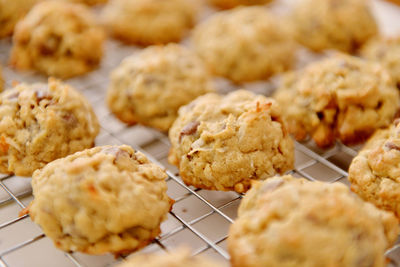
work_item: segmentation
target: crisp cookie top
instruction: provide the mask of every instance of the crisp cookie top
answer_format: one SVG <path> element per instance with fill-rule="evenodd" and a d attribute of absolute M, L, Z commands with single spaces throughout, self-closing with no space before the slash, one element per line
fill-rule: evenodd
<path fill-rule="evenodd" d="M 33 84 L 20 84 L 0 94 L 0 171 L 4 173 L 12 172 L 24 176 L 30 176 L 34 170 L 42 167 L 47 163 L 53 160 L 92 146 L 99 130 L 98 120 L 91 106 L 85 98 L 73 88 L 54 79 L 49 79 L 48 84 L 41 83 Z"/>
<path fill-rule="evenodd" d="M 136 152 L 127 145 L 98 147 L 78 152 L 65 158 L 54 161 L 33 174 L 32 184 L 34 199 L 29 209 L 32 220 L 41 226 L 46 235 L 54 241 L 56 246 L 66 251 L 81 251 L 93 254 L 99 254 L 109 252 L 118 253 L 122 251 L 131 251 L 139 248 L 150 242 L 159 232 L 159 225 L 165 218 L 171 206 L 171 202 L 166 193 L 167 188 L 165 180 L 167 175 L 161 168 L 150 162 L 141 152 Z"/>
<path fill-rule="evenodd" d="M 252 179 L 264 179 L 277 173 L 283 173 L 293 167 L 293 143 L 286 131 L 281 119 L 279 107 L 273 99 L 242 90 L 238 90 L 225 96 L 214 94 L 208 94 L 200 97 L 179 110 L 179 116 L 170 129 L 169 136 L 172 146 L 169 158 L 170 162 L 179 166 L 180 174 L 186 183 L 199 187 L 217 190 L 234 190 L 240 192 L 246 191 L 250 185 Z"/>
<path fill-rule="evenodd" d="M 344 185 L 339 183 L 331 184 L 319 182 L 310 182 L 303 179 L 296 179 L 290 176 L 272 178 L 260 183 L 256 183 L 243 199 L 238 212 L 238 218 L 230 228 L 228 240 L 228 245 L 232 260 L 233 266 L 354 266 L 385 266 L 385 250 L 391 246 L 397 238 L 398 226 L 396 218 L 390 213 L 379 210 L 372 205 L 364 202 L 355 195 Z"/>
<path fill-rule="evenodd" d="M 167 131 L 177 116 L 179 107 L 188 103 L 198 96 L 214 90 L 213 86 L 212 79 L 201 60 L 191 51 L 177 44 L 171 44 L 164 46 L 152 46 L 147 48 L 124 59 L 120 65 L 111 73 L 111 85 L 108 91 L 107 98 L 108 105 L 118 118 L 127 123 L 134 123 L 138 122 L 149 126 L 157 128 L 163 131 Z"/>
<path fill-rule="evenodd" d="M 282 84 L 275 95 L 276 100 L 284 107 L 283 112 L 288 125 L 289 131 L 295 135 L 296 139 L 303 140 L 309 135 L 316 141 L 317 145 L 323 147 L 332 145 L 337 137 L 344 143 L 357 143 L 363 141 L 373 133 L 375 129 L 387 126 L 393 118 L 398 108 L 399 102 L 399 95 L 388 72 L 378 64 L 342 54 L 338 54 L 330 58 L 311 64 L 302 70 L 290 73 L 284 76 Z"/>

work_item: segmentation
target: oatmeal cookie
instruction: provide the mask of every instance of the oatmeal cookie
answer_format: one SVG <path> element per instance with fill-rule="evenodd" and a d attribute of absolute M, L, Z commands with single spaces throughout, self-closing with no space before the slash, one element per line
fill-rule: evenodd
<path fill-rule="evenodd" d="M 134 256 L 118 266 L 119 267 L 135 267 L 139 266 L 144 267 L 162 267 L 160 266 L 169 267 L 218 267 L 223 266 L 217 262 L 201 256 L 191 256 L 190 251 L 184 248 L 180 248 L 173 251 L 173 252 L 161 254 L 142 254 Z"/>
<path fill-rule="evenodd" d="M 253 180 L 263 180 L 278 173 L 282 174 L 293 168 L 294 158 L 294 145 L 281 119 L 281 112 L 277 103 L 272 99 L 243 90 L 239 90 L 224 96 L 211 93 L 198 98 L 189 104 L 180 108 L 178 117 L 169 131 L 169 138 L 171 142 L 171 148 L 169 156 L 169 162 L 179 167 L 180 175 L 185 183 L 200 188 L 215 190 L 234 190 L 238 192 L 243 192 L 247 191 Z"/>
<path fill-rule="evenodd" d="M 299 43 L 315 51 L 320 51 L 326 49 L 335 49 L 347 52 L 353 52 L 357 49 L 370 38 L 378 33 L 378 28 L 374 17 L 369 7 L 369 2 L 364 0 L 301 0 L 296 3 L 293 13 L 293 25 L 295 29 L 293 32 L 295 37 Z"/>
<path fill-rule="evenodd" d="M 400 37 L 394 38 L 387 38 L 381 37 L 379 38 L 375 38 L 370 41 L 363 47 L 361 51 L 361 55 L 367 59 L 376 61 L 382 64 L 391 74 L 398 87 L 400 88 Z"/>
<path fill-rule="evenodd" d="M 47 237 L 51 238 L 56 246 L 65 251 L 78 251 L 93 254 L 101 254 L 109 252 L 116 254 L 127 253 L 142 248 L 153 240 L 160 232 L 160 223 L 165 219 L 173 201 L 167 196 L 166 173 L 159 167 L 148 160 L 142 153 L 134 151 L 131 147 L 124 145 L 97 147 L 82 151 L 50 163 L 40 170 L 35 171 L 32 178 L 32 186 L 34 199 L 29 208 L 29 213 L 33 221 L 40 225 Z"/>
<path fill-rule="evenodd" d="M 14 30 L 16 24 L 35 4 L 42 0 L 0 0 L 0 38 L 6 37 L 12 34 Z"/>
<path fill-rule="evenodd" d="M 125 59 L 111 74 L 111 84 L 108 91 L 107 98 L 108 105 L 114 114 L 123 121 L 130 124 L 139 123 L 156 128 L 162 131 L 168 131 L 177 116 L 179 107 L 190 102 L 199 96 L 213 90 L 212 80 L 203 63 L 193 52 L 177 44 L 170 44 L 165 46 L 155 46 L 149 47 Z"/>
<path fill-rule="evenodd" d="M 196 19 L 197 14 L 196 10 L 197 6 L 194 1 L 184 0 L 112 0 L 107 4 L 102 13 L 102 17 L 105 24 L 113 36 L 126 42 L 144 45 L 159 44 L 171 42 L 178 42 L 194 24 Z"/>
<path fill-rule="evenodd" d="M 228 78 L 235 82 L 242 82 L 251 81 L 269 78 L 270 76 L 288 69 L 292 65 L 294 57 L 295 47 L 290 37 L 289 30 L 284 20 L 270 13 L 266 8 L 258 6 L 252 7 L 239 7 L 228 11 L 218 12 L 196 27 L 193 34 L 193 42 L 196 50 L 214 74 Z"/>
<path fill-rule="evenodd" d="M 82 3 L 87 5 L 91 5 L 104 4 L 108 2 L 108 0 L 66 0 L 71 2 Z"/>
<path fill-rule="evenodd" d="M 275 95 L 276 99 L 283 108 L 284 118 L 288 124 L 289 131 L 299 140 L 304 140 L 310 135 L 319 147 L 327 147 L 334 144 L 336 137 L 346 144 L 354 144 L 364 141 L 377 129 L 385 127 L 390 124 L 399 106 L 399 94 L 388 72 L 378 64 L 366 61 L 355 57 L 340 54 L 311 64 L 302 70 L 287 74 L 284 78 L 281 86 Z"/>
<path fill-rule="evenodd" d="M 242 5 L 261 5 L 266 4 L 272 1 L 273 0 L 208 0 L 209 3 L 217 7 L 224 9 L 234 8 L 234 7 Z"/>
<path fill-rule="evenodd" d="M 228 238 L 228 249 L 231 256 L 232 267 L 266 266 L 273 267 L 311 267 L 330 266 L 353 267 L 381 267 L 386 266 L 385 251 L 396 242 L 399 230 L 397 220 L 393 214 L 388 212 L 379 210 L 371 204 L 364 202 L 354 194 L 344 185 L 340 183 L 331 184 L 319 182 L 311 182 L 304 179 L 297 179 L 289 176 L 271 178 L 263 182 L 256 183 L 243 199 L 239 207 L 237 220 L 230 227 Z"/>
<path fill-rule="evenodd" d="M 91 106 L 85 98 L 73 88 L 54 79 L 49 79 L 49 83 L 19 84 L 7 90 L 0 94 L 0 173 L 12 173 L 23 176 L 30 176 L 34 170 L 41 168 L 53 160 L 93 146 L 95 138 L 99 131 L 99 124 Z"/>
<path fill-rule="evenodd" d="M 62 78 L 67 78 L 83 74 L 92 70 L 99 64 L 103 53 L 103 48 L 104 34 L 101 28 L 97 26 L 94 18 L 89 9 L 83 5 L 61 1 L 46 1 L 36 5 L 27 15 L 26 17 L 17 24 L 13 38 L 13 45 L 10 63 L 17 69 L 23 70 L 30 69 L 34 69 L 47 75 Z"/>
<path fill-rule="evenodd" d="M 351 183 L 351 189 L 365 200 L 371 202 L 380 208 L 394 212 L 399 219 L 400 217 L 400 173 L 399 169 L 400 155 L 400 122 L 398 118 L 389 128 L 379 131 L 371 137 L 367 144 L 352 161 L 349 170 L 349 180 Z"/>

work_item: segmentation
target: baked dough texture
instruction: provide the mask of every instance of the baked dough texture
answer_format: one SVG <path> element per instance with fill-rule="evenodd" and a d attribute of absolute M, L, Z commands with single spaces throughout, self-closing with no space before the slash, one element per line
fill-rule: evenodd
<path fill-rule="evenodd" d="M 107 3 L 109 1 L 107 0 L 66 0 L 72 2 L 80 3 L 92 6 L 92 5 L 103 4 Z"/>
<path fill-rule="evenodd" d="M 322 61 L 312 63 L 304 69 L 285 75 L 281 86 L 274 96 L 281 106 L 289 130 L 297 140 L 304 140 L 310 135 L 319 147 L 328 147 L 334 144 L 336 138 L 347 144 L 354 144 L 364 141 L 377 129 L 389 126 L 399 106 L 399 94 L 388 72 L 378 64 L 347 55 L 338 54 Z"/>
<path fill-rule="evenodd" d="M 29 208 L 29 213 L 33 221 L 40 225 L 47 237 L 51 238 L 56 246 L 65 251 L 78 251 L 91 254 L 101 254 L 109 252 L 116 254 L 126 253 L 139 249 L 152 241 L 160 232 L 160 223 L 165 219 L 173 201 L 166 194 L 167 187 L 165 180 L 167 176 L 162 169 L 148 160 L 142 153 L 134 151 L 130 146 L 111 146 L 97 147 L 85 150 L 52 162 L 42 169 L 35 172 L 32 178 L 32 184 L 34 199 Z"/>
<path fill-rule="evenodd" d="M 112 35 L 117 38 L 129 43 L 133 43 L 142 45 L 161 44 L 180 41 L 181 39 L 194 24 L 197 16 L 197 8 L 196 1 L 189 0 L 111 0 L 105 7 L 102 13 L 102 19 Z"/>
<path fill-rule="evenodd" d="M 239 207 L 237 220 L 230 227 L 228 238 L 228 249 L 231 256 L 232 267 L 266 266 L 273 267 L 311 267 L 330 266 L 353 267 L 382 267 L 386 265 L 385 251 L 394 244 L 398 235 L 398 221 L 392 213 L 380 210 L 371 204 L 364 202 L 354 194 L 344 185 L 340 183 L 331 184 L 319 182 L 311 182 L 304 179 L 297 179 L 289 176 L 271 178 L 263 182 L 256 183 L 243 199 Z"/>
<path fill-rule="evenodd" d="M 286 70 L 290 68 L 294 59 L 295 46 L 290 36 L 288 24 L 284 20 L 269 12 L 265 7 L 257 6 L 251 7 L 238 7 L 232 10 L 225 11 L 216 13 L 200 24 L 196 26 L 193 35 L 193 43 L 197 52 L 206 63 L 212 72 L 216 75 L 225 77 L 237 83 L 257 80 L 266 79 L 275 74 Z"/>
<path fill-rule="evenodd" d="M 111 84 L 108 91 L 107 98 L 107 103 L 112 112 L 120 119 L 125 122 L 130 124 L 139 123 L 156 128 L 166 133 L 176 118 L 179 107 L 192 101 L 198 96 L 214 90 L 211 77 L 203 63 L 193 52 L 177 44 L 170 44 L 165 46 L 151 46 L 125 59 L 111 74 Z"/>
<path fill-rule="evenodd" d="M 366 59 L 373 60 L 383 65 L 389 71 L 397 85 L 400 89 L 400 37 L 395 38 L 391 38 L 379 37 L 371 40 L 363 47 L 361 51 L 361 55 Z"/>
<path fill-rule="evenodd" d="M 3 90 L 4 86 L 4 79 L 2 73 L 2 69 L 0 65 L 0 92 Z"/>
<path fill-rule="evenodd" d="M 217 262 L 201 256 L 191 256 L 190 251 L 184 248 L 178 248 L 173 251 L 168 253 L 158 254 L 144 254 L 136 255 L 130 258 L 125 262 L 117 266 L 120 267 L 135 267 L 139 266 L 144 267 L 161 267 L 159 266 L 168 267 L 221 267 L 222 265 Z"/>
<path fill-rule="evenodd" d="M 7 90 L 0 94 L 0 173 L 14 173 L 21 176 L 30 176 L 34 170 L 44 167 L 48 163 L 56 159 L 93 146 L 95 138 L 99 131 L 99 124 L 92 108 L 86 99 L 73 88 L 54 79 L 49 79 L 48 84 L 41 83 L 31 84 L 19 84 Z"/>
<path fill-rule="evenodd" d="M 224 96 L 211 93 L 200 97 L 189 104 L 180 108 L 178 117 L 169 131 L 169 137 L 171 144 L 171 150 L 168 158 L 170 163 L 178 166 L 181 177 L 186 184 L 201 188 L 216 190 L 234 190 L 238 192 L 243 192 L 247 191 L 253 180 L 263 180 L 278 173 L 282 174 L 293 168 L 294 158 L 294 147 L 293 142 L 286 130 L 281 118 L 281 112 L 277 103 L 272 99 L 243 90 L 239 90 Z"/>
<path fill-rule="evenodd" d="M 301 0 L 296 2 L 292 16 L 293 20 L 294 32 L 295 37 L 299 43 L 315 51 L 320 51 L 326 49 L 336 49 L 345 52 L 354 52 L 360 47 L 369 39 L 378 33 L 378 26 L 372 13 L 369 6 L 369 1 L 361 0 Z"/>
<path fill-rule="evenodd" d="M 23 70 L 33 69 L 49 76 L 54 76 L 65 79 L 86 73 L 97 67 L 101 60 L 103 53 L 103 43 L 105 35 L 102 29 L 97 25 L 94 17 L 89 9 L 83 5 L 64 1 L 46 1 L 38 4 L 28 13 L 26 17 L 17 24 L 13 38 L 13 45 L 10 62 L 16 69 Z"/>
<path fill-rule="evenodd" d="M 0 38 L 6 37 L 12 34 L 15 26 L 20 19 L 31 9 L 33 5 L 34 5 L 41 0 L 0 0 Z"/>
<path fill-rule="evenodd" d="M 349 180 L 351 183 L 351 189 L 363 199 L 372 203 L 380 208 L 394 212 L 399 219 L 400 217 L 400 173 L 399 169 L 400 157 L 400 122 L 397 118 L 391 126 L 386 129 L 376 132 L 371 138 L 366 145 L 353 160 L 349 169 Z"/>
<path fill-rule="evenodd" d="M 217 7 L 224 9 L 228 9 L 236 7 L 242 5 L 261 5 L 266 4 L 271 2 L 273 0 L 208 0 L 209 3 Z"/>

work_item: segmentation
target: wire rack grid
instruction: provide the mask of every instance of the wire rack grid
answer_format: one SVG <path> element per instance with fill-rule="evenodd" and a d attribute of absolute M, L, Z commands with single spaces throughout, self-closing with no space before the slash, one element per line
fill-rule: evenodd
<path fill-rule="evenodd" d="M 234 221 L 242 196 L 234 192 L 220 192 L 198 189 L 185 185 L 179 177 L 177 168 L 166 162 L 170 144 L 167 136 L 156 131 L 139 125 L 128 127 L 114 118 L 105 105 L 104 98 L 109 81 L 109 72 L 125 57 L 138 49 L 110 40 L 106 44 L 106 55 L 100 68 L 84 77 L 72 79 L 67 82 L 82 92 L 92 104 L 101 124 L 101 131 L 96 140 L 96 145 L 117 144 L 127 144 L 144 153 L 154 162 L 166 169 L 168 176 L 168 195 L 176 201 L 167 219 L 161 226 L 162 234 L 149 245 L 138 253 L 167 251 L 182 245 L 190 247 L 195 254 L 201 254 L 218 259 L 228 265 L 229 256 L 227 252 L 227 235 L 230 224 Z M 26 207 L 33 198 L 30 185 L 30 178 L 0 175 L 0 266 L 69 266 L 113 266 L 124 259 L 116 259 L 111 255 L 93 256 L 80 253 L 64 253 L 54 247 L 52 243 L 30 219 L 28 215 L 18 216 L 19 212 Z M 320 150 L 312 142 L 302 143 L 295 142 L 295 168 L 291 173 L 295 176 L 301 176 L 313 181 L 318 180 L 330 183 L 340 182 L 348 185 L 347 176 L 347 169 L 358 148 L 352 148 L 339 144 L 328 150 Z M 18 73 L 7 67 L 3 67 L 3 74 L 9 87 L 14 80 L 28 82 L 46 82 L 46 77 L 30 73 Z M 0 40 L 0 62 L 5 66 L 11 46 L 11 39 Z M 400 243 L 398 242 L 387 254 L 391 261 L 391 266 L 400 266 Z"/>

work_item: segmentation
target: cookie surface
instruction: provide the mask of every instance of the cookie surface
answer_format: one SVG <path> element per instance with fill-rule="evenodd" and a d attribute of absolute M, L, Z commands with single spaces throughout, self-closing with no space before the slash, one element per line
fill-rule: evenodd
<path fill-rule="evenodd" d="M 171 252 L 162 254 L 143 254 L 134 256 L 130 258 L 125 262 L 117 266 L 120 267 L 134 267 L 138 266 L 147 267 L 158 267 L 162 266 L 167 267 L 220 267 L 223 266 L 217 262 L 208 259 L 199 255 L 195 256 L 191 256 L 189 250 L 180 248 Z"/>
<path fill-rule="evenodd" d="M 165 182 L 166 174 L 161 168 L 150 162 L 141 152 L 136 152 L 127 145 L 97 147 L 86 150 L 52 162 L 34 173 L 32 180 L 32 184 L 34 199 L 29 208 L 29 213 L 33 221 L 40 225 L 47 237 L 51 238 L 56 246 L 65 251 L 79 251 L 92 254 L 101 254 L 109 252 L 117 254 L 136 250 L 150 243 L 160 232 L 160 224 L 165 218 L 171 207 L 172 202 L 166 194 L 167 187 Z"/>
<path fill-rule="evenodd" d="M 104 4 L 108 2 L 108 0 L 65 0 L 68 1 L 73 2 L 86 4 L 87 5 L 91 5 Z"/>
<path fill-rule="evenodd" d="M 296 3 L 292 16 L 293 16 L 294 35 L 298 42 L 311 49 L 316 51 L 320 51 L 326 49 L 335 49 L 347 52 L 353 52 L 369 39 L 378 33 L 378 28 L 374 17 L 369 6 L 369 1 L 361 0 L 321 0 L 317 1 L 311 0 L 301 0 Z"/>
<path fill-rule="evenodd" d="M 0 65 L 0 92 L 3 90 L 4 86 L 4 79 L 2 73 L 2 68 Z"/>
<path fill-rule="evenodd" d="M 353 57 L 339 54 L 311 64 L 304 69 L 285 75 L 281 86 L 275 94 L 275 98 L 283 108 L 284 118 L 287 122 L 289 131 L 299 140 L 304 140 L 310 135 L 319 147 L 326 147 L 333 145 L 336 138 L 347 144 L 353 144 L 363 142 L 377 129 L 385 127 L 390 124 L 399 106 L 398 92 L 388 72 L 381 65 Z"/>
<path fill-rule="evenodd" d="M 349 170 L 349 180 L 351 183 L 351 189 L 365 200 L 370 202 L 380 208 L 394 212 L 400 219 L 400 174 L 398 166 L 400 161 L 400 125 L 398 120 L 396 120 L 389 128 L 379 131 L 371 137 L 367 144 L 352 161 Z"/>
<path fill-rule="evenodd" d="M 17 23 L 34 5 L 41 0 L 0 0 L 0 38 L 8 36 L 12 34 L 14 30 L 14 28 Z"/>
<path fill-rule="evenodd" d="M 367 59 L 376 61 L 385 66 L 392 76 L 398 87 L 400 87 L 400 38 L 389 38 L 379 37 L 381 38 L 376 38 L 370 41 L 363 47 L 361 51 L 361 55 Z"/>
<path fill-rule="evenodd" d="M 305 266 L 309 267 L 326 266 L 359 267 L 381 267 L 386 266 L 385 251 L 396 242 L 398 231 L 398 221 L 392 213 L 379 210 L 371 204 L 364 202 L 350 191 L 346 186 L 340 183 L 331 184 L 319 182 L 310 182 L 304 179 L 297 179 L 290 176 L 272 178 L 254 185 L 244 198 L 239 207 L 237 220 L 231 225 L 228 238 L 228 249 L 231 256 L 231 262 L 234 267 L 260 266 L 283 267 Z"/>
<path fill-rule="evenodd" d="M 49 79 L 49 84 L 19 84 L 12 88 L 7 90 L 0 94 L 0 173 L 12 173 L 23 176 L 30 176 L 33 171 L 56 159 L 93 146 L 95 138 L 99 131 L 99 124 L 92 108 L 86 99 L 73 88 L 54 79 Z"/>
<path fill-rule="evenodd" d="M 215 75 L 222 76 L 236 82 L 241 82 L 265 79 L 276 73 L 286 70 L 291 66 L 293 61 L 295 48 L 290 36 L 286 23 L 280 18 L 270 13 L 266 8 L 258 6 L 252 7 L 239 7 L 228 11 L 218 12 L 196 27 L 193 34 L 193 41 L 195 49 Z"/>
<path fill-rule="evenodd" d="M 161 44 L 171 42 L 178 42 L 194 24 L 196 17 L 196 6 L 193 1 L 183 0 L 112 0 L 105 7 L 102 14 L 103 21 L 113 36 L 126 42 L 144 45 Z"/>
<path fill-rule="evenodd" d="M 139 123 L 153 127 L 163 131 L 168 131 L 174 120 L 176 119 L 179 107 L 188 103 L 197 97 L 208 92 L 213 91 L 213 84 L 210 76 L 201 60 L 192 52 L 182 46 L 174 44 L 170 44 L 165 46 L 155 46 L 149 47 L 125 59 L 111 74 L 111 84 L 108 90 L 107 99 L 108 106 L 115 115 L 123 121 L 130 124 Z"/>
<path fill-rule="evenodd" d="M 55 76 L 61 78 L 67 78 L 83 74 L 92 70 L 98 65 L 102 57 L 103 51 L 104 32 L 96 23 L 95 19 L 88 8 L 82 5 L 63 1 L 45 1 L 37 5 L 28 13 L 26 17 L 17 24 L 13 38 L 13 45 L 10 62 L 16 69 L 23 70 L 33 69 L 50 76 Z"/>
<path fill-rule="evenodd" d="M 234 190 L 238 192 L 245 192 L 250 186 L 252 180 L 263 180 L 278 173 L 283 173 L 293 168 L 294 156 L 294 148 L 293 143 L 282 122 L 280 109 L 276 102 L 272 99 L 243 90 L 239 90 L 224 96 L 213 94 L 208 94 L 200 97 L 189 104 L 180 108 L 178 117 L 169 131 L 169 138 L 172 144 L 168 159 L 170 163 L 178 166 L 181 177 L 186 184 L 202 188 L 216 190 Z"/>
<path fill-rule="evenodd" d="M 261 5 L 266 4 L 272 1 L 273 0 L 208 0 L 209 3 L 217 7 L 225 9 L 233 8 L 237 6 L 244 5 Z"/>

